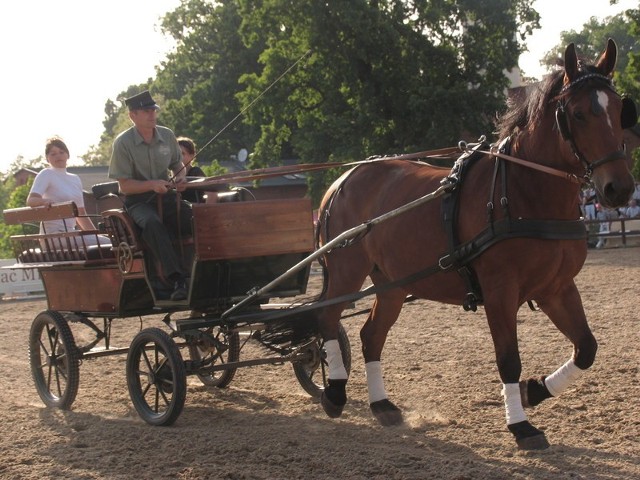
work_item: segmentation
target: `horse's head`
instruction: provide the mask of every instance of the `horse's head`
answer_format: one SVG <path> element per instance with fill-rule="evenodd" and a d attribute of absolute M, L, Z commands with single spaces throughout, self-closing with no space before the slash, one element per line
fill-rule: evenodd
<path fill-rule="evenodd" d="M 574 43 L 567 46 L 565 53 L 565 69 L 561 87 L 557 99 L 556 120 L 559 133 L 565 142 L 569 145 L 576 163 L 581 163 L 585 170 L 587 179 L 592 180 L 600 201 L 604 206 L 614 208 L 626 204 L 634 189 L 634 180 L 629 170 L 622 137 L 623 129 L 633 127 L 638 119 L 635 105 L 631 99 L 621 97 L 616 93 L 611 80 L 617 57 L 617 47 L 613 40 L 609 39 L 606 48 L 594 66 L 585 66 L 577 59 Z"/>

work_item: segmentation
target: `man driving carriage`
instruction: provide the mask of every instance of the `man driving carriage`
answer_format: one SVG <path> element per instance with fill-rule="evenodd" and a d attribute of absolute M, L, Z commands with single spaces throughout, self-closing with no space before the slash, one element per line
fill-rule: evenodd
<path fill-rule="evenodd" d="M 143 239 L 161 266 L 164 279 L 169 282 L 172 289 L 170 296 L 171 301 L 178 301 L 186 299 L 188 294 L 185 272 L 178 255 L 172 246 L 172 236 L 190 235 L 192 214 L 190 203 L 180 199 L 176 193 L 185 190 L 185 170 L 182 163 L 181 151 L 173 131 L 168 128 L 157 125 L 158 106 L 148 91 L 144 91 L 125 100 L 133 126 L 118 135 L 114 142 L 109 170 L 109 177 L 118 181 L 120 192 L 126 196 L 124 201 L 127 212 L 136 224 L 140 227 Z M 173 171 L 173 177 L 169 179 L 169 170 Z"/>

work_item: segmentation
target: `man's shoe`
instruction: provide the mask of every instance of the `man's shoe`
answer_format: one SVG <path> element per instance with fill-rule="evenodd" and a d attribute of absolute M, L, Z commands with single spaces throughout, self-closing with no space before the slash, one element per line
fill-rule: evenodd
<path fill-rule="evenodd" d="M 176 301 L 185 300 L 188 295 L 188 291 L 185 280 L 181 278 L 181 280 L 176 281 L 174 285 L 174 289 L 170 297 L 171 301 Z"/>

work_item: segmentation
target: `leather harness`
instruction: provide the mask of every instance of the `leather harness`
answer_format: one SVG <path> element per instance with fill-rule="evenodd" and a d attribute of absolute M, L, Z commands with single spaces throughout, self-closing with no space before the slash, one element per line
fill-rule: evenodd
<path fill-rule="evenodd" d="M 452 186 L 445 194 L 442 203 L 442 215 L 443 225 L 448 237 L 448 251 L 440 259 L 438 265 L 442 271 L 455 269 L 464 281 L 467 291 L 463 303 L 463 309 L 476 311 L 478 305 L 483 303 L 482 292 L 475 272 L 470 262 L 496 243 L 507 239 L 520 237 L 559 240 L 587 240 L 587 231 L 584 223 L 581 219 L 571 220 L 551 220 L 512 218 L 509 213 L 507 191 L 506 170 L 507 166 L 504 158 L 496 156 L 489 197 L 487 204 L 487 226 L 470 241 L 460 243 L 457 230 L 459 207 L 459 198 L 464 176 L 472 165 L 484 155 L 491 147 L 482 141 L 458 159 L 449 175 L 445 180 L 450 182 Z M 503 218 L 494 219 L 495 208 L 493 201 L 498 179 L 500 179 L 502 194 L 500 198 L 500 205 L 503 211 Z M 499 146 L 499 152 L 508 156 L 511 141 L 508 139 Z"/>

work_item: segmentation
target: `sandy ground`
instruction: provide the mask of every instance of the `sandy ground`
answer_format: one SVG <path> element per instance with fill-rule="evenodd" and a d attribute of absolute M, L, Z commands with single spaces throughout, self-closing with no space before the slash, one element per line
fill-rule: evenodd
<path fill-rule="evenodd" d="M 351 398 L 341 419 L 331 420 L 297 383 L 290 364 L 241 368 L 228 389 L 212 389 L 201 385 L 196 377 L 189 377 L 187 399 L 183 413 L 172 427 L 152 427 L 143 422 L 133 409 L 126 387 L 124 355 L 85 361 L 80 368 L 80 390 L 71 411 L 45 409 L 35 390 L 27 361 L 28 331 L 35 315 L 46 308 L 45 300 L 2 302 L 0 337 L 0 388 L 2 433 L 0 437 L 0 477 L 4 479 L 148 479 L 153 478 L 290 479 L 625 479 L 640 478 L 639 330 L 640 248 L 591 250 L 586 265 L 577 280 L 593 331 L 600 345 L 595 366 L 561 397 L 549 400 L 528 414 L 532 423 L 545 430 L 552 447 L 542 452 L 519 452 L 505 426 L 499 380 L 484 314 L 464 312 L 461 308 L 420 301 L 407 305 L 389 337 L 382 361 L 389 396 L 404 410 L 405 426 L 384 429 L 376 424 L 369 412 L 358 332 L 363 316 L 344 320 L 352 345 L 353 363 L 348 392 Z M 570 358 L 571 346 L 541 313 L 529 311 L 525 306 L 520 313 L 519 333 L 524 377 L 549 373 Z M 141 324 L 137 318 L 114 322 L 114 344 L 126 347 Z M 141 326 L 162 326 L 158 318 L 146 318 Z M 318 284 L 318 275 L 310 280 L 313 288 Z M 357 304 L 365 308 L 370 301 L 366 299 Z"/>

